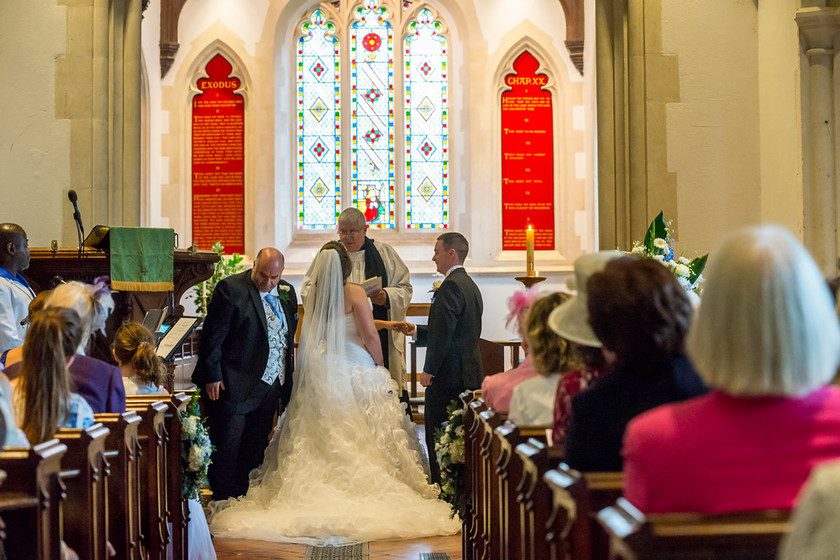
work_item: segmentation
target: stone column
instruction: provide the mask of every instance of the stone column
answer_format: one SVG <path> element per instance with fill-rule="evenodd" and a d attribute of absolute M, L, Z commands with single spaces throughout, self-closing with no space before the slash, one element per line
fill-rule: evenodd
<path fill-rule="evenodd" d="M 808 63 L 802 69 L 803 90 L 808 90 L 802 99 L 803 107 L 803 229 L 804 243 L 825 275 L 835 274 L 840 245 L 838 235 L 837 192 L 837 144 L 834 138 L 838 123 L 836 119 L 834 73 L 835 50 L 834 45 L 840 21 L 840 11 L 836 8 L 817 8 L 798 9 L 796 20 L 800 30 L 801 43 Z"/>

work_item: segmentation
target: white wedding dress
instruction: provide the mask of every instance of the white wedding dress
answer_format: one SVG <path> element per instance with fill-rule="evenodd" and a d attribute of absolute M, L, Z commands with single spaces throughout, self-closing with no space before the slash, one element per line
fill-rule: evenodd
<path fill-rule="evenodd" d="M 451 518 L 449 506 L 437 499 L 438 489 L 427 482 L 428 463 L 413 426 L 398 399 L 398 389 L 387 369 L 376 366 L 359 337 L 353 314 L 344 315 L 343 280 L 335 250 L 324 250 L 316 258 L 315 285 L 307 301 L 293 395 L 287 411 L 279 421 L 262 466 L 251 473 L 247 496 L 211 504 L 210 529 L 214 536 L 319 544 L 335 544 L 395 538 L 411 538 L 455 534 L 460 528 L 460 521 Z"/>

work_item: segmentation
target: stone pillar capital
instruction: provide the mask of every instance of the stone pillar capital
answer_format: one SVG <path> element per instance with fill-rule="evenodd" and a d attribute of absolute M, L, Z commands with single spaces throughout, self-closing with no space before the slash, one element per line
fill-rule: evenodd
<path fill-rule="evenodd" d="M 835 39 L 840 33 L 840 8 L 832 7 L 810 7 L 798 9 L 795 18 L 799 27 L 801 40 L 803 49 L 808 56 L 821 56 L 835 53 Z"/>

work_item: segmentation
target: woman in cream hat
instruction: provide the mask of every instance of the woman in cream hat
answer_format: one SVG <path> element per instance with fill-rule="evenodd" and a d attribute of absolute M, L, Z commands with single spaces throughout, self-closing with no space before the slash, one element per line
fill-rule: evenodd
<path fill-rule="evenodd" d="M 556 334 L 571 343 L 571 350 L 577 354 L 579 362 L 583 365 L 579 369 L 565 373 L 558 382 L 554 405 L 554 418 L 552 436 L 554 445 L 563 447 L 571 416 L 571 401 L 573 397 L 591 385 L 604 371 L 606 364 L 601 348 L 601 343 L 592 331 L 587 310 L 587 283 L 591 275 L 602 270 L 609 261 L 623 255 L 620 251 L 603 251 L 580 256 L 574 263 L 575 275 L 568 283 L 569 288 L 577 291 L 573 297 L 555 309 L 548 318 L 548 325 Z"/>

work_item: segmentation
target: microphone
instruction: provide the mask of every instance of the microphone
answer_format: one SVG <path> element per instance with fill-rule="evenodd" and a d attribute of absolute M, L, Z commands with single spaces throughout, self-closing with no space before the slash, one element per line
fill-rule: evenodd
<path fill-rule="evenodd" d="M 84 235 L 84 230 L 81 219 L 81 215 L 77 203 L 78 197 L 76 191 L 71 189 L 68 193 L 68 197 L 73 206 L 74 210 L 73 216 L 75 223 L 76 221 L 79 249 L 79 255 L 81 258 L 82 252 L 83 241 Z"/>
<path fill-rule="evenodd" d="M 68 197 L 73 206 L 74 211 L 73 216 L 74 220 L 77 222 L 78 226 L 82 233 L 83 236 L 84 230 L 82 223 L 81 216 L 77 203 L 78 197 L 76 191 L 71 189 L 68 193 Z"/>

